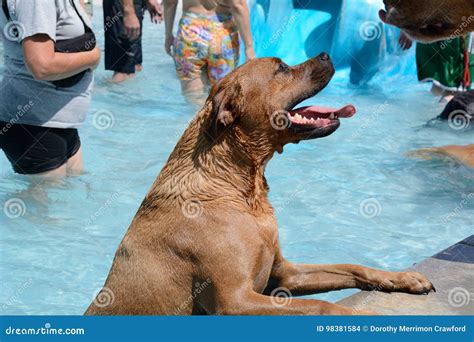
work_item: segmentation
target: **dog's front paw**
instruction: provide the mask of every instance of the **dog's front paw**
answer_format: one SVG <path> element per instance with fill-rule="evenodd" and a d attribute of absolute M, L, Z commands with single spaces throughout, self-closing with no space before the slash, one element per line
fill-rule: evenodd
<path fill-rule="evenodd" d="M 393 292 L 393 291 L 402 292 L 413 294 L 427 294 L 432 291 L 436 292 L 436 290 L 432 283 L 423 275 L 417 272 L 401 272 L 397 273 L 389 273 L 389 276 L 384 279 L 381 283 L 380 286 L 383 290 Z"/>

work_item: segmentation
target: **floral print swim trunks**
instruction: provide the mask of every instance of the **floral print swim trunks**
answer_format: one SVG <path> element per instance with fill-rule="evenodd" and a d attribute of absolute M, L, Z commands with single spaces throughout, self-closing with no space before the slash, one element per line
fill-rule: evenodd
<path fill-rule="evenodd" d="M 178 33 L 174 45 L 174 59 L 178 76 L 181 80 L 188 81 L 200 78 L 203 72 L 207 73 L 209 79 L 212 85 L 225 76 L 238 66 L 239 58 L 239 37 L 237 27 L 231 16 L 220 14 L 208 16 L 192 13 L 185 13 L 180 21 Z"/>

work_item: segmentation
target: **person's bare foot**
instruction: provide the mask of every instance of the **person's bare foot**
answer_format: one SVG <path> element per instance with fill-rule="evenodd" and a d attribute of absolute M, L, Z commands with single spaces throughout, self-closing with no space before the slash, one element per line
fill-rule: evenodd
<path fill-rule="evenodd" d="M 141 64 L 137 64 L 136 66 L 135 64 L 135 71 L 137 72 L 141 72 L 143 68 Z"/>
<path fill-rule="evenodd" d="M 135 77 L 135 73 L 129 74 L 125 73 L 115 72 L 113 76 L 110 80 L 111 83 L 121 83 Z"/>

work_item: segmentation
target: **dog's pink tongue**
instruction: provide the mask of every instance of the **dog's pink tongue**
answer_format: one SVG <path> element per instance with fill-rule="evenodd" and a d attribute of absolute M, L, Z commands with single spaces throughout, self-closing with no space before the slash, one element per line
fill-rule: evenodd
<path fill-rule="evenodd" d="M 310 106 L 297 109 L 291 112 L 297 114 L 304 115 L 305 113 L 310 114 L 319 114 L 322 116 L 328 116 L 333 113 L 338 117 L 343 118 L 348 118 L 353 116 L 356 112 L 356 108 L 352 105 L 347 105 L 339 109 L 317 106 Z"/>

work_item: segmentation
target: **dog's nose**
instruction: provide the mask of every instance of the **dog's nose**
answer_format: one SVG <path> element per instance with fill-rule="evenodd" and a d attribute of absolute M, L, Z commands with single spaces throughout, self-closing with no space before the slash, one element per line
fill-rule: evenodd
<path fill-rule="evenodd" d="M 318 57 L 321 61 L 328 61 L 330 60 L 330 56 L 326 53 L 325 52 L 321 53 Z"/>

